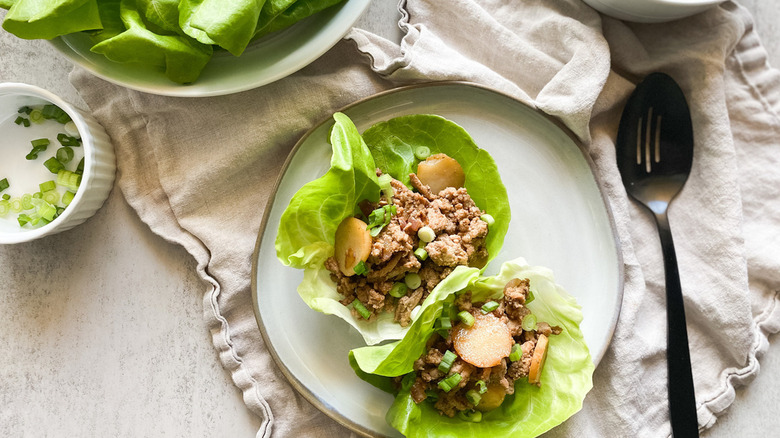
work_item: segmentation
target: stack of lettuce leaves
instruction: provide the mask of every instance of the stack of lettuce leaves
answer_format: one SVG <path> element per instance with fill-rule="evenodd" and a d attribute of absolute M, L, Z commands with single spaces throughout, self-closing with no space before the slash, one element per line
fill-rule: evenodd
<path fill-rule="evenodd" d="M 285 265 L 304 270 L 304 277 L 297 291 L 310 308 L 323 313 L 338 316 L 357 329 L 367 344 L 372 345 L 388 340 L 401 339 L 409 329 L 394 322 L 392 314 L 384 312 L 369 321 L 354 317 L 348 308 L 338 301 L 342 298 L 324 265 L 325 260 L 334 254 L 335 231 L 342 220 L 359 212 L 358 203 L 363 200 L 378 201 L 381 191 L 376 174 L 377 168 L 406 184 L 410 185 L 409 174 L 416 171 L 415 147 L 422 146 L 430 148 L 431 154 L 444 153 L 455 159 L 462 167 L 466 176 L 465 187 L 476 205 L 495 219 L 485 240 L 490 260 L 500 252 L 510 220 L 510 209 L 506 190 L 501 181 L 496 164 L 487 152 L 478 147 L 466 131 L 455 123 L 436 115 L 412 115 L 398 117 L 372 126 L 361 135 L 351 120 L 343 113 L 335 113 L 330 139 L 333 152 L 329 169 L 323 176 L 304 185 L 293 197 L 282 215 L 275 243 L 277 257 Z M 459 266 L 435 288 L 421 306 L 421 311 L 434 304 L 438 293 L 449 293 L 452 286 L 461 289 L 480 274 L 480 269 Z"/>
<path fill-rule="evenodd" d="M 432 303 L 423 310 L 402 340 L 382 345 L 357 348 L 350 352 L 350 363 L 359 377 L 383 390 L 396 393 L 396 397 L 386 416 L 387 422 L 408 437 L 535 437 L 553 428 L 581 409 L 584 398 L 592 387 L 592 374 L 595 368 L 581 329 L 582 313 L 574 298 L 556 284 L 552 272 L 546 268 L 529 266 L 522 257 L 503 264 L 498 275 L 483 278 L 476 272 L 456 280 L 447 277 Z M 390 377 L 402 376 L 413 371 L 413 362 L 426 352 L 426 341 L 434 334 L 436 321 L 441 315 L 445 302 L 453 302 L 456 293 L 466 289 L 471 291 L 474 302 L 502 298 L 504 285 L 514 278 L 528 278 L 534 298 L 527 306 L 539 320 L 560 326 L 563 330 L 561 334 L 550 337 L 546 363 L 542 371 L 540 388 L 522 379 L 515 381 L 515 393 L 507 397 L 499 408 L 485 413 L 479 422 L 470 422 L 442 415 L 427 401 L 417 404 L 413 401 L 408 388 L 402 387 L 397 393 L 390 381 Z"/>
<path fill-rule="evenodd" d="M 112 61 L 148 65 L 163 69 L 170 80 L 182 84 L 194 82 L 211 58 L 215 49 L 223 49 L 239 57 L 251 42 L 270 33 L 286 28 L 307 17 L 345 0 L 0 0 L 0 7 L 8 10 L 2 27 L 6 30 L 23 39 L 47 39 L 78 32 L 89 32 L 93 43 L 92 51 L 103 55 Z"/>

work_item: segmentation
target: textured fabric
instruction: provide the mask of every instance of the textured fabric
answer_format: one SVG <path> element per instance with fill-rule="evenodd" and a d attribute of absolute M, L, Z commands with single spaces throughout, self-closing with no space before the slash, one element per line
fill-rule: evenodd
<path fill-rule="evenodd" d="M 129 202 L 156 233 L 185 247 L 198 260 L 198 272 L 209 287 L 204 299 L 205 311 L 222 364 L 230 371 L 248 406 L 264 420 L 260 436 L 344 436 L 349 433 L 320 413 L 290 387 L 265 348 L 253 315 L 250 288 L 251 257 L 265 204 L 288 151 L 305 130 L 347 103 L 395 85 L 435 80 L 467 80 L 489 85 L 562 120 L 585 144 L 597 170 L 616 221 L 625 263 L 625 290 L 621 314 L 611 345 L 594 374 L 594 387 L 580 412 L 549 435 L 665 437 L 670 434 L 666 393 L 664 279 L 660 246 L 652 217 L 626 196 L 615 162 L 614 141 L 622 108 L 636 82 L 651 71 L 665 71 L 680 83 L 691 106 L 695 137 L 695 159 L 691 177 L 670 211 L 687 314 L 700 426 L 707 429 L 734 399 L 734 385 L 747 383 L 758 373 L 758 357 L 768 348 L 767 335 L 780 331 L 778 292 L 780 288 L 780 203 L 775 192 L 780 183 L 780 73 L 769 67 L 748 13 L 730 1 L 695 17 L 665 24 L 631 24 L 601 16 L 579 0 L 449 0 L 407 0 L 400 3 L 405 38 L 400 46 L 357 28 L 319 61 L 290 77 L 253 91 L 209 99 L 179 99 L 143 94 L 109 84 L 77 69 L 70 79 L 113 138 L 117 150 L 120 187 Z"/>

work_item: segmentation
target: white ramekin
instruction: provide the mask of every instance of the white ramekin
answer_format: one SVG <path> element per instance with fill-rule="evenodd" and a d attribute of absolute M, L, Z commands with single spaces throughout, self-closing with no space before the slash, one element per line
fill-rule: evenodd
<path fill-rule="evenodd" d="M 53 103 L 67 113 L 76 125 L 82 140 L 82 146 L 84 154 L 84 167 L 81 183 L 72 201 L 62 213 L 51 222 L 39 228 L 10 230 L 0 229 L 0 244 L 9 244 L 25 242 L 71 229 L 87 220 L 103 205 L 113 187 L 116 171 L 116 163 L 114 151 L 109 137 L 102 126 L 89 114 L 75 107 L 49 91 L 28 84 L 16 83 L 0 83 L 0 110 L 4 114 L 9 111 L 16 112 L 16 108 L 33 103 Z"/>
<path fill-rule="evenodd" d="M 635 22 L 650 23 L 672 21 L 702 12 L 726 0 L 582 0 L 587 4 L 606 15 L 623 20 Z"/>

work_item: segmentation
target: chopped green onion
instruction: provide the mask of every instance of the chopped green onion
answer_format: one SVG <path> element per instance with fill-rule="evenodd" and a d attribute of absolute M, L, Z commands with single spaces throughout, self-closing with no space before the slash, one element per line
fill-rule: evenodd
<path fill-rule="evenodd" d="M 44 166 L 52 173 L 57 174 L 61 171 L 65 169 L 65 166 L 55 157 L 51 157 L 44 162 Z"/>
<path fill-rule="evenodd" d="M 415 148 L 414 153 L 415 157 L 419 160 L 424 160 L 430 156 L 431 152 L 429 148 L 425 146 L 419 146 Z"/>
<path fill-rule="evenodd" d="M 61 215 L 65 210 L 65 208 L 63 207 L 57 207 L 56 209 L 56 213 L 55 217 L 57 217 Z"/>
<path fill-rule="evenodd" d="M 11 211 L 15 213 L 20 213 L 22 210 L 22 202 L 20 198 L 12 198 L 9 202 Z"/>
<path fill-rule="evenodd" d="M 417 233 L 420 240 L 427 243 L 432 241 L 436 238 L 436 234 L 432 228 L 428 226 L 424 226 L 419 229 Z"/>
<path fill-rule="evenodd" d="M 459 373 L 455 373 L 442 380 L 438 382 L 438 387 L 446 392 L 448 392 L 454 388 L 459 384 L 462 379 L 462 377 Z"/>
<path fill-rule="evenodd" d="M 499 303 L 495 301 L 489 301 L 484 304 L 481 308 L 481 309 L 484 313 L 488 313 L 493 311 L 495 310 L 499 307 Z"/>
<path fill-rule="evenodd" d="M 449 350 L 447 350 L 444 354 L 438 367 L 439 371 L 445 374 L 449 372 L 454 362 L 457 358 L 456 354 Z"/>
<path fill-rule="evenodd" d="M 465 393 L 466 400 L 473 406 L 477 406 L 481 400 L 481 396 L 477 390 L 473 389 L 470 390 Z"/>
<path fill-rule="evenodd" d="M 42 194 L 39 190 L 39 192 L 34 193 L 33 192 L 32 197 L 38 199 L 42 199 Z"/>
<path fill-rule="evenodd" d="M 4 179 L 0 180 L 0 192 L 10 187 L 10 185 L 8 182 L 7 178 L 2 178 Z"/>
<path fill-rule="evenodd" d="M 29 120 L 33 122 L 38 124 L 43 122 L 45 119 L 42 111 L 37 109 L 33 109 L 29 114 Z"/>
<path fill-rule="evenodd" d="M 67 134 L 72 137 L 78 139 L 80 138 L 80 134 L 76 125 L 74 121 L 69 121 L 63 127 L 66 133 Z"/>
<path fill-rule="evenodd" d="M 31 194 L 27 193 L 23 195 L 22 195 L 21 199 L 22 203 L 22 209 L 25 210 L 29 210 L 33 208 L 32 199 L 33 199 Z"/>
<path fill-rule="evenodd" d="M 19 116 L 15 119 L 14 123 L 18 125 L 23 125 L 25 121 L 28 121 L 29 124 L 29 120 L 21 116 Z"/>
<path fill-rule="evenodd" d="M 482 380 L 478 380 L 475 384 L 478 388 L 479 395 L 480 394 L 484 394 L 486 391 L 487 393 L 487 387 L 486 383 Z"/>
<path fill-rule="evenodd" d="M 49 221 L 53 220 L 54 216 L 56 213 L 56 207 L 49 203 L 43 200 L 37 199 L 33 202 L 36 208 L 36 214 L 40 216 L 40 217 Z"/>
<path fill-rule="evenodd" d="M 421 261 L 425 261 L 428 257 L 428 254 L 426 250 L 421 248 L 417 248 L 414 252 L 415 256 Z"/>
<path fill-rule="evenodd" d="M 370 311 L 364 306 L 362 302 L 357 299 L 355 299 L 352 303 L 354 308 L 360 315 L 362 317 L 365 319 L 369 319 L 371 315 Z"/>
<path fill-rule="evenodd" d="M 368 227 L 370 231 L 370 235 L 373 237 L 377 236 L 385 226 L 389 224 L 392 218 L 397 212 L 397 206 L 393 204 L 389 204 L 376 209 L 371 212 L 368 218 Z"/>
<path fill-rule="evenodd" d="M 515 362 L 519 361 L 522 357 L 522 349 L 521 344 L 517 343 L 516 343 L 512 345 L 511 351 L 509 357 L 510 361 Z"/>
<path fill-rule="evenodd" d="M 389 187 L 391 183 L 392 179 L 392 177 L 388 174 L 382 174 L 378 178 L 377 177 L 380 188 Z"/>
<path fill-rule="evenodd" d="M 62 203 L 66 206 L 70 205 L 75 195 L 76 194 L 70 191 L 67 191 L 63 194 L 62 199 Z"/>
<path fill-rule="evenodd" d="M 482 412 L 474 410 L 470 410 L 466 411 L 458 411 L 457 415 L 459 419 L 469 422 L 477 423 L 481 422 L 482 418 Z"/>
<path fill-rule="evenodd" d="M 23 227 L 25 224 L 30 223 L 32 219 L 29 215 L 25 214 L 20 214 L 17 219 L 19 224 L 19 225 Z"/>
<path fill-rule="evenodd" d="M 40 191 L 43 193 L 48 191 L 53 190 L 57 187 L 55 181 L 51 180 L 39 184 Z"/>
<path fill-rule="evenodd" d="M 31 141 L 32 146 L 34 147 L 47 146 L 50 144 L 50 140 L 47 138 L 39 138 L 41 139 L 36 139 Z"/>
<path fill-rule="evenodd" d="M 408 290 L 409 290 L 408 286 L 404 283 L 400 282 L 396 282 L 392 287 L 389 292 L 390 295 L 394 297 L 399 298 L 407 294 Z"/>
<path fill-rule="evenodd" d="M 416 289 L 421 286 L 422 281 L 420 275 L 416 273 L 409 273 L 405 276 L 404 281 L 404 283 L 411 289 Z"/>
<path fill-rule="evenodd" d="M 427 397 L 425 398 L 433 403 L 434 403 L 439 400 L 439 395 L 436 391 L 432 390 L 426 390 L 425 393 Z"/>
<path fill-rule="evenodd" d="M 527 304 L 534 300 L 534 295 L 532 291 L 530 290 L 529 289 L 526 295 L 525 304 Z"/>
<path fill-rule="evenodd" d="M 467 311 L 462 311 L 457 314 L 458 319 L 467 327 L 472 327 L 475 321 L 475 319 L 473 315 Z"/>
<path fill-rule="evenodd" d="M 70 162 L 73 159 L 74 153 L 72 148 L 68 146 L 65 146 L 58 149 L 56 153 L 57 158 L 61 163 L 66 164 Z"/>
<path fill-rule="evenodd" d="M 26 106 L 23 106 L 18 109 L 18 113 L 24 113 L 29 115 L 33 109 L 31 107 L 24 105 Z"/>
<path fill-rule="evenodd" d="M 369 271 L 364 261 L 360 261 L 353 269 L 356 275 L 362 275 Z"/>
<path fill-rule="evenodd" d="M 59 192 L 55 190 L 52 190 L 44 192 L 43 193 L 42 199 L 50 204 L 55 204 L 59 201 L 60 197 Z"/>
<path fill-rule="evenodd" d="M 30 127 L 31 124 L 29 119 L 23 119 L 22 121 L 22 125 L 25 127 Z"/>
<path fill-rule="evenodd" d="M 524 316 L 521 324 L 521 328 L 525 331 L 532 331 L 536 329 L 537 323 L 536 317 L 532 314 L 529 314 Z"/>
<path fill-rule="evenodd" d="M 4 200 L 0 200 L 0 216 L 4 216 L 8 214 L 10 211 L 10 203 L 8 200 L 2 199 Z"/>
<path fill-rule="evenodd" d="M 57 184 L 66 188 L 73 191 L 77 190 L 80 184 L 81 180 L 81 175 L 62 169 L 57 174 Z"/>
<path fill-rule="evenodd" d="M 80 144 L 79 139 L 76 138 L 63 133 L 59 133 L 57 136 L 57 140 L 59 141 L 62 146 L 73 146 L 77 147 L 81 145 Z"/>
<path fill-rule="evenodd" d="M 54 119 L 64 124 L 70 121 L 70 117 L 61 109 L 57 106 L 53 104 L 47 104 L 43 106 L 42 113 L 44 118 L 49 119 Z M 67 120 L 61 121 L 64 117 L 67 117 Z"/>
<path fill-rule="evenodd" d="M 480 216 L 480 219 L 487 223 L 489 225 L 487 226 L 491 226 L 495 223 L 495 219 L 489 214 L 484 214 Z"/>
<path fill-rule="evenodd" d="M 75 173 L 81 175 L 83 174 L 84 166 L 84 157 L 82 157 L 75 171 Z"/>
<path fill-rule="evenodd" d="M 452 324 L 451 320 L 449 316 L 442 316 L 442 317 L 438 319 L 438 327 L 442 329 L 448 330 L 452 328 Z"/>
<path fill-rule="evenodd" d="M 2 197 L 2 199 L 6 201 L 10 200 L 11 196 L 8 194 L 3 194 Z"/>

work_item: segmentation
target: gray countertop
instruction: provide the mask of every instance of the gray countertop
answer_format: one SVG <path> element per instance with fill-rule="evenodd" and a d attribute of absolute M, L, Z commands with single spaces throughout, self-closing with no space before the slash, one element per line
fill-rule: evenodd
<path fill-rule="evenodd" d="M 242 396 L 220 364 L 202 315 L 202 295 L 206 288 L 195 274 L 195 262 L 183 249 L 156 236 L 139 219 L 115 187 L 104 207 L 87 223 L 67 232 L 27 244 L 0 246 L 0 374 L 0 436 L 217 436 L 254 437 L 260 422 L 243 404 Z M 773 345 L 761 361 L 761 373 L 751 385 L 738 389 L 734 404 L 705 437 L 759 436 L 780 428 L 776 407 L 780 402 L 780 348 Z M 67 79 L 72 66 L 45 42 L 20 40 L 0 30 L 0 80 L 31 83 L 53 91 L 78 106 L 86 107 Z M 755 15 L 758 32 L 769 52 L 771 65 L 780 66 L 780 9 L 774 1 L 741 0 Z M 399 40 L 397 1 L 376 1 L 357 25 L 393 40 Z"/>

